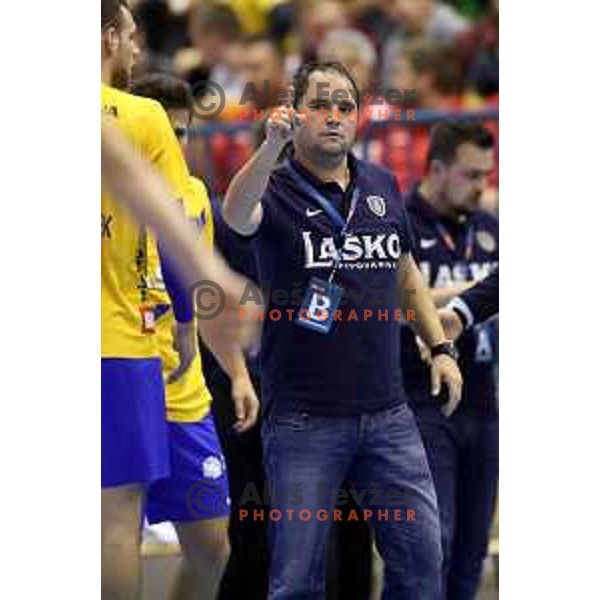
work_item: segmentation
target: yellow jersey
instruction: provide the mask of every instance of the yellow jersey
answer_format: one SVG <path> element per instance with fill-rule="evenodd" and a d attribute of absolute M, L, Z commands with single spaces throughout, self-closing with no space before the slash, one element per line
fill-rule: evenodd
<path fill-rule="evenodd" d="M 267 18 L 269 14 L 275 7 L 284 2 L 284 0 L 220 0 L 218 3 L 227 5 L 234 11 L 245 33 L 252 34 L 260 33 L 266 30 L 268 25 Z"/>
<path fill-rule="evenodd" d="M 158 356 L 158 347 L 153 330 L 153 312 L 148 287 L 148 246 L 151 238 L 103 188 L 101 198 L 101 218 L 102 222 L 101 247 L 101 352 L 102 358 L 142 358 Z M 189 186 L 189 174 L 181 150 L 164 109 L 156 101 L 132 95 L 102 84 L 101 93 L 101 109 L 115 117 L 119 127 L 142 157 L 151 163 L 164 178 L 172 190 L 174 198 L 182 198 Z"/>
<path fill-rule="evenodd" d="M 163 368 L 163 376 L 166 386 L 167 420 L 177 422 L 195 422 L 201 420 L 209 411 L 212 398 L 204 378 L 200 354 L 198 352 L 191 366 L 180 379 L 167 385 L 166 380 L 169 374 L 179 366 L 179 357 L 173 346 L 173 338 L 172 331 L 175 321 L 170 299 L 164 287 L 156 245 L 150 251 L 149 262 L 155 270 L 150 293 L 153 303 L 160 308 L 156 322 L 157 339 Z M 187 193 L 183 195 L 183 204 L 186 215 L 199 229 L 207 245 L 212 248 L 214 241 L 214 222 L 209 197 L 203 182 L 190 176 Z"/>

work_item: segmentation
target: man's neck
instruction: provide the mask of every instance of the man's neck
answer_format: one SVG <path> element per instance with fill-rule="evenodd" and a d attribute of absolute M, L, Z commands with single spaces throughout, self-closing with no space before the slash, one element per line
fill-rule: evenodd
<path fill-rule="evenodd" d="M 112 84 L 112 73 L 110 68 L 108 64 L 103 63 L 101 66 L 101 81 L 104 85 L 111 86 Z"/>
<path fill-rule="evenodd" d="M 454 221 L 458 221 L 460 215 L 453 210 L 440 194 L 435 194 L 426 178 L 421 183 L 418 189 L 419 193 L 425 202 L 429 205 L 440 215 Z"/>
<path fill-rule="evenodd" d="M 350 174 L 348 164 L 348 155 L 344 154 L 339 160 L 322 161 L 318 163 L 307 156 L 296 148 L 294 157 L 303 167 L 320 180 L 324 182 L 337 182 L 343 190 L 347 189 L 350 183 Z"/>

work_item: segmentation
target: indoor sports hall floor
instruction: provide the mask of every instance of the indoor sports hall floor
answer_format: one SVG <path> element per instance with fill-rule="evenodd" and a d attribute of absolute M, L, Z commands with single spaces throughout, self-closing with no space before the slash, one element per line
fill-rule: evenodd
<path fill-rule="evenodd" d="M 160 548 L 146 549 L 143 564 L 143 600 L 165 600 L 168 596 L 168 591 L 177 568 L 179 556 L 175 547 L 164 547 Z M 497 565 L 497 558 L 490 557 L 486 562 L 485 576 L 477 600 L 498 600 Z M 379 600 L 374 597 L 369 600 Z"/>

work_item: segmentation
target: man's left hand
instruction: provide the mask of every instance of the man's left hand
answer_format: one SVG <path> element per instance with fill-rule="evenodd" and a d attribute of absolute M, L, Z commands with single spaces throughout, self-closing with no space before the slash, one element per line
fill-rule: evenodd
<path fill-rule="evenodd" d="M 461 399 L 463 382 L 461 374 L 457 364 L 455 360 L 449 356 L 444 354 L 440 354 L 431 359 L 431 371 L 432 393 L 434 397 L 439 395 L 443 384 L 447 386 L 449 393 L 449 399 L 447 403 L 442 406 L 442 412 L 448 417 L 455 411 Z"/>
<path fill-rule="evenodd" d="M 241 433 L 245 432 L 252 428 L 256 423 L 259 411 L 259 402 L 251 380 L 246 375 L 233 380 L 231 384 L 231 394 L 234 405 L 234 409 L 236 418 L 236 422 L 233 427 L 236 432 Z"/>

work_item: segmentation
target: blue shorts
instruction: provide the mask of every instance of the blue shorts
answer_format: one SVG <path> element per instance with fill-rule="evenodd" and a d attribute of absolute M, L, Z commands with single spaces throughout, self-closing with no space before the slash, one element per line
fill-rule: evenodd
<path fill-rule="evenodd" d="M 147 496 L 146 515 L 150 524 L 166 521 L 179 522 L 190 522 L 228 517 L 230 508 L 229 488 L 225 461 L 212 417 L 211 413 L 197 423 L 168 422 L 171 473 L 168 478 L 158 481 L 149 486 Z"/>
<path fill-rule="evenodd" d="M 159 358 L 140 359 L 102 358 L 101 363 L 101 417 L 102 463 L 101 484 L 103 488 L 132 484 L 145 484 L 169 476 L 169 455 L 165 405 L 164 386 Z"/>

